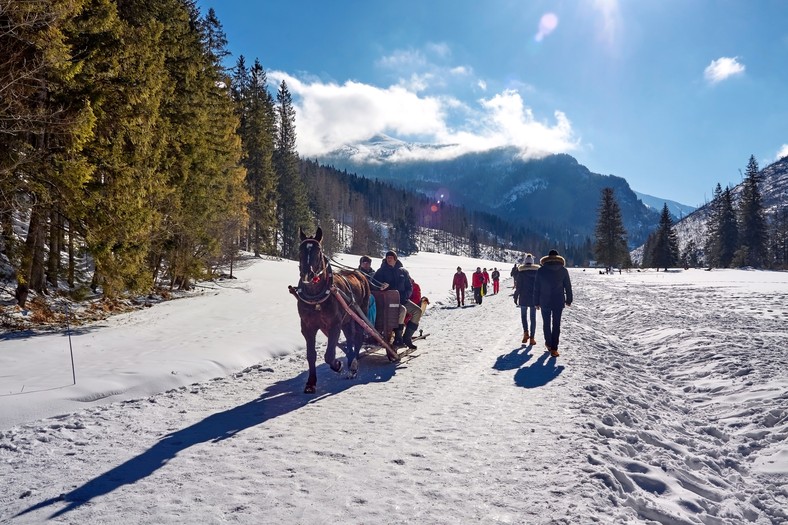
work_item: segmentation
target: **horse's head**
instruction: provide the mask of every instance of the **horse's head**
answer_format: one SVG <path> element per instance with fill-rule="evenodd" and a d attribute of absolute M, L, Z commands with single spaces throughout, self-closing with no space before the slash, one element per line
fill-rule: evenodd
<path fill-rule="evenodd" d="M 322 236 L 322 229 L 318 227 L 314 237 L 309 237 L 299 228 L 300 237 L 301 241 L 299 249 L 299 264 L 300 278 L 302 283 L 309 283 L 318 282 L 320 278 L 326 271 L 326 266 L 321 244 Z"/>

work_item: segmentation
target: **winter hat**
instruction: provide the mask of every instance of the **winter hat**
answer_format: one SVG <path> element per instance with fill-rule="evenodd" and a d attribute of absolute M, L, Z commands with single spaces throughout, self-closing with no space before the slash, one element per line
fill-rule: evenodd
<path fill-rule="evenodd" d="M 462 271 L 461 267 L 458 266 L 457 269 L 458 273 L 460 271 Z"/>
<path fill-rule="evenodd" d="M 534 258 L 532 254 L 529 253 L 525 255 L 524 263 L 528 265 L 532 265 L 534 262 Z"/>
<path fill-rule="evenodd" d="M 393 256 L 395 259 L 398 258 L 396 251 L 390 250 L 386 252 L 385 257 Z"/>
<path fill-rule="evenodd" d="M 548 256 L 558 256 L 559 254 L 557 250 L 553 249 L 552 249 L 548 252 Z"/>
<path fill-rule="evenodd" d="M 371 263 L 372 261 L 370 257 L 366 255 L 365 255 L 360 258 L 360 263 L 370 262 Z"/>

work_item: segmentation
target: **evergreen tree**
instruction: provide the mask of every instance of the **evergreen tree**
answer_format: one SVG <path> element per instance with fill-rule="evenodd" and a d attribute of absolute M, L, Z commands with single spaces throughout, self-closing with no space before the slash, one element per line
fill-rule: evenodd
<path fill-rule="evenodd" d="M 16 273 L 17 285 L 15 296 L 19 305 L 24 306 L 30 289 L 45 293 L 47 285 L 46 268 L 50 269 L 50 282 L 57 282 L 60 261 L 53 260 L 59 255 L 62 218 L 78 205 L 78 192 L 90 175 L 91 169 L 81 154 L 82 147 L 90 138 L 95 117 L 89 100 L 71 97 L 76 84 L 75 79 L 86 60 L 72 44 L 72 37 L 81 30 L 74 21 L 89 1 L 43 0 L 36 2 L 9 0 L 0 4 L 0 149 L 0 207 L 2 211 L 3 246 Z M 27 210 L 29 219 L 26 242 L 18 247 L 13 236 L 13 215 Z M 47 247 L 59 250 L 46 263 Z"/>
<path fill-rule="evenodd" d="M 748 164 L 739 203 L 739 239 L 740 249 L 736 258 L 737 264 L 763 268 L 767 260 L 767 225 L 759 185 L 763 176 L 759 173 L 757 161 L 751 155 Z"/>
<path fill-rule="evenodd" d="M 719 240 L 718 263 L 720 267 L 730 267 L 733 261 L 738 244 L 739 235 L 737 222 L 730 188 L 727 186 L 722 195 L 721 204 L 719 211 L 718 236 Z"/>
<path fill-rule="evenodd" d="M 770 266 L 776 269 L 788 269 L 788 206 L 783 206 L 775 212 L 771 226 L 770 243 Z"/>
<path fill-rule="evenodd" d="M 308 198 L 305 185 L 300 175 L 298 155 L 296 151 L 295 113 L 290 92 L 284 80 L 279 85 L 277 96 L 277 129 L 274 158 L 274 165 L 278 180 L 277 215 L 279 219 L 279 224 L 281 239 L 281 253 L 283 257 L 296 258 L 300 241 L 298 235 L 299 228 L 309 231 L 314 230 L 308 206 Z"/>
<path fill-rule="evenodd" d="M 244 150 L 243 163 L 247 171 L 246 186 L 251 198 L 249 206 L 251 248 L 258 257 L 261 253 L 272 254 L 276 253 L 276 245 L 274 235 L 276 228 L 276 210 L 273 204 L 277 198 L 277 175 L 273 166 L 274 144 L 276 131 L 273 99 L 268 90 L 266 74 L 260 63 L 256 60 L 251 70 L 247 72 L 242 56 L 238 62 L 234 73 L 233 90 L 241 117 L 240 134 Z"/>
<path fill-rule="evenodd" d="M 595 238 L 594 253 L 598 261 L 604 264 L 606 268 L 610 269 L 614 266 L 622 266 L 628 255 L 626 236 L 626 231 L 624 227 L 620 209 L 612 188 L 603 188 L 598 219 L 595 231 Z"/>
<path fill-rule="evenodd" d="M 679 262 L 679 252 L 677 235 L 673 229 L 673 222 L 666 203 L 661 213 L 659 224 L 654 236 L 653 243 L 650 250 L 650 266 L 657 268 L 663 267 L 666 271 L 669 267 L 673 267 Z"/>
<path fill-rule="evenodd" d="M 713 193 L 713 197 L 709 205 L 709 212 L 706 223 L 707 229 L 707 236 L 704 248 L 706 264 L 710 267 L 720 267 L 720 229 L 721 225 L 720 223 L 722 200 L 722 189 L 720 183 L 717 183 Z"/>
<path fill-rule="evenodd" d="M 697 246 L 694 240 L 689 240 L 680 256 L 680 264 L 685 268 L 695 268 L 700 265 L 701 257 L 701 250 Z"/>
<path fill-rule="evenodd" d="M 166 141 L 159 135 L 163 123 L 159 110 L 168 90 L 164 56 L 158 52 L 164 29 L 162 24 L 149 18 L 136 16 L 143 8 L 131 2 L 118 2 L 117 18 L 119 27 L 117 31 L 83 36 L 81 45 L 90 50 L 90 67 L 83 69 L 80 82 L 86 97 L 93 101 L 97 117 L 93 139 L 85 149 L 85 155 L 96 171 L 84 189 L 84 233 L 88 251 L 92 256 L 95 265 L 92 286 L 96 291 L 100 285 L 105 296 L 113 297 L 129 289 L 140 291 L 149 289 L 153 281 L 147 260 L 160 218 L 158 204 L 167 190 L 159 174 L 160 162 L 165 150 Z"/>

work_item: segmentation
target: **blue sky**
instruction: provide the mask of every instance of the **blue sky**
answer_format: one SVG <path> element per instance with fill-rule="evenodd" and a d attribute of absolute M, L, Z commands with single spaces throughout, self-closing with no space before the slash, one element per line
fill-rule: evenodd
<path fill-rule="evenodd" d="M 485 0 L 318 1 L 198 0 L 203 13 L 213 6 L 229 39 L 230 65 L 242 54 L 249 64 L 259 58 L 273 87 L 285 79 L 295 99 L 299 152 L 307 158 L 381 132 L 399 139 L 457 145 L 452 151 L 476 151 L 503 145 L 517 145 L 526 157 L 565 151 L 594 172 L 624 177 L 634 190 L 692 205 L 703 204 L 717 184 L 737 184 L 751 154 L 762 168 L 788 153 L 788 1 L 782 0 Z"/>

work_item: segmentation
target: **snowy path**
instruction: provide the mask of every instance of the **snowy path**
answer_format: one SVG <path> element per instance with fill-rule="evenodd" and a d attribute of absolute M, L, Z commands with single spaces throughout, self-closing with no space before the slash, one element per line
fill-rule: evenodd
<path fill-rule="evenodd" d="M 364 357 L 359 378 L 345 381 L 321 365 L 318 372 L 318 396 L 302 395 L 306 364 L 300 355 L 283 356 L 236 374 L 143 398 L 93 408 L 0 431 L 0 523 L 77 523 L 555 523 L 774 524 L 788 521 L 785 461 L 788 420 L 785 308 L 767 310 L 763 294 L 677 285 L 667 273 L 665 283 L 641 282 L 638 276 L 605 276 L 573 271 L 576 302 L 565 314 L 560 359 L 546 359 L 538 329 L 536 348 L 520 347 L 519 313 L 509 295 L 509 280 L 480 306 L 455 309 L 436 296 L 421 326 L 432 335 L 400 366 L 390 365 L 381 353 Z M 784 286 L 768 300 L 788 305 Z M 758 331 L 750 340 L 741 336 L 744 328 Z M 696 305 L 686 299 L 704 293 Z"/>

